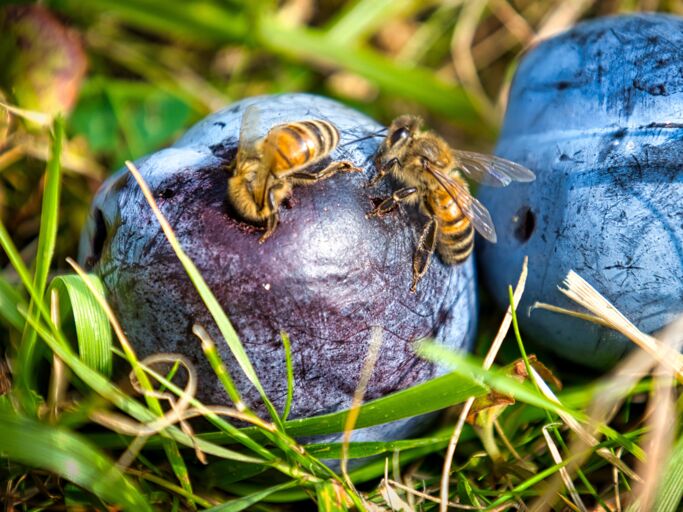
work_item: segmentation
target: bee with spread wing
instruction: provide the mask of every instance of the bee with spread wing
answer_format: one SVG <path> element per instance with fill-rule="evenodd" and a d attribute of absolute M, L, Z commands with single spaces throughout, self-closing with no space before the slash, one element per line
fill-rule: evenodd
<path fill-rule="evenodd" d="M 400 203 L 418 204 L 421 212 L 429 218 L 420 235 L 413 261 L 413 276 L 411 290 L 415 291 L 418 283 L 427 271 L 432 255 L 436 251 L 445 263 L 452 265 L 465 261 L 473 250 L 475 230 L 488 240 L 495 243 L 496 235 L 493 222 L 487 209 L 470 193 L 469 188 L 461 173 L 483 184 L 491 186 L 505 186 L 514 181 L 523 182 L 533 181 L 535 177 L 532 171 L 516 163 L 494 156 L 452 149 L 441 137 L 430 131 L 419 131 L 422 123 L 418 117 L 406 115 L 399 117 L 392 122 L 376 156 L 377 174 L 369 184 L 374 185 L 389 173 L 403 186 L 375 208 L 369 215 L 381 215 L 390 211 Z"/>

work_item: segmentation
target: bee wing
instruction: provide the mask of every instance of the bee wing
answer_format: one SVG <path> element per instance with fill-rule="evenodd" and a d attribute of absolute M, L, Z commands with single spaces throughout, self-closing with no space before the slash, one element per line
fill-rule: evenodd
<path fill-rule="evenodd" d="M 261 124 L 261 114 L 260 109 L 255 103 L 246 107 L 242 115 L 240 130 L 238 152 L 241 157 L 252 156 L 257 155 L 257 142 L 263 137 Z"/>
<path fill-rule="evenodd" d="M 535 174 L 527 168 L 521 165 L 506 159 L 495 156 L 460 150 L 452 150 L 453 155 L 458 163 L 458 168 L 462 170 L 465 175 L 474 180 L 485 185 L 497 187 L 503 187 L 509 185 L 512 181 L 525 182 L 529 182 L 535 180 Z"/>
<path fill-rule="evenodd" d="M 491 217 L 486 207 L 473 197 L 465 185 L 461 183 L 430 165 L 427 165 L 427 169 L 456 203 L 463 213 L 470 221 L 472 225 L 484 238 L 493 243 L 496 243 L 497 239 L 494 225 Z"/>

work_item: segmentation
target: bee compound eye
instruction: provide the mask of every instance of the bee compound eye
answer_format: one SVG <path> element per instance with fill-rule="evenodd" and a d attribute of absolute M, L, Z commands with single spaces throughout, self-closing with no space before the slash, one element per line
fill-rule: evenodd
<path fill-rule="evenodd" d="M 408 137 L 410 132 L 407 128 L 403 127 L 402 127 L 393 132 L 392 136 L 391 134 L 390 142 L 393 146 L 394 145 L 401 140 Z"/>

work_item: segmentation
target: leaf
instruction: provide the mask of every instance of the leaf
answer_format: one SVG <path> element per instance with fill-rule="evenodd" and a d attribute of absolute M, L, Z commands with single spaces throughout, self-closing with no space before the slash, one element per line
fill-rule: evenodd
<path fill-rule="evenodd" d="M 475 400 L 467 417 L 467 422 L 473 425 L 483 426 L 485 424 L 493 423 L 508 406 L 515 403 L 515 399 L 508 394 L 493 390 L 485 396 L 479 397 Z M 502 369 L 502 373 L 517 380 L 519 383 L 529 380 L 529 377 L 524 359 L 520 358 Z M 532 354 L 528 356 L 528 361 L 532 368 L 537 371 L 544 380 L 549 381 L 557 388 L 561 390 L 562 384 L 544 364 L 537 360 L 536 356 Z"/>
<path fill-rule="evenodd" d="M 318 512 L 345 512 L 349 510 L 353 503 L 343 488 L 336 481 L 326 481 L 317 485 L 316 488 L 318 507 Z"/>
<path fill-rule="evenodd" d="M 9 44 L 10 49 L 5 48 L 3 63 L 17 104 L 21 107 L 42 112 L 52 116 L 69 112 L 74 105 L 86 70 L 86 57 L 80 40 L 76 33 L 67 29 L 54 15 L 43 6 L 13 6 L 6 9 L 4 19 L 0 19 L 0 30 L 5 45 Z"/>
<path fill-rule="evenodd" d="M 0 401 L 0 453 L 3 457 L 23 464 L 53 472 L 88 490 L 107 502 L 120 505 L 126 510 L 137 511 L 152 511 L 151 507 L 137 489 L 121 472 L 110 459 L 99 450 L 75 434 L 54 426 L 49 426 L 19 415 L 10 407 L 8 402 Z"/>
<path fill-rule="evenodd" d="M 386 481 L 383 480 L 378 488 L 380 494 L 384 499 L 388 507 L 395 512 L 412 512 L 411 508 Z"/>

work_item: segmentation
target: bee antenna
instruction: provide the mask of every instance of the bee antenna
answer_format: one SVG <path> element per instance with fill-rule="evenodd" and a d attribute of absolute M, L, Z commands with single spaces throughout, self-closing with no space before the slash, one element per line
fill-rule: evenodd
<path fill-rule="evenodd" d="M 358 138 L 341 145 L 341 146 L 345 146 L 356 143 L 373 138 L 380 138 L 384 137 L 387 130 L 387 128 L 383 128 L 377 132 L 373 132 L 363 137 Z"/>

